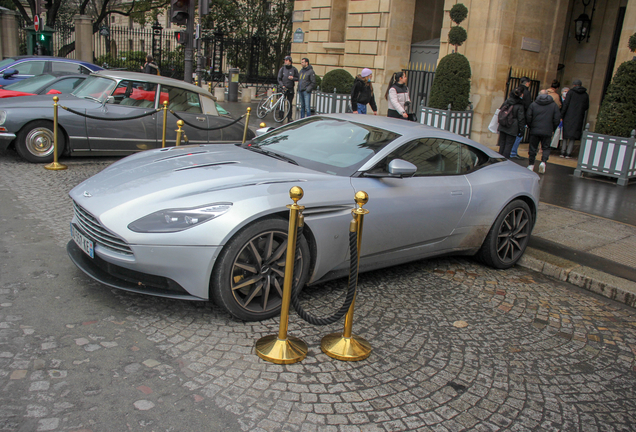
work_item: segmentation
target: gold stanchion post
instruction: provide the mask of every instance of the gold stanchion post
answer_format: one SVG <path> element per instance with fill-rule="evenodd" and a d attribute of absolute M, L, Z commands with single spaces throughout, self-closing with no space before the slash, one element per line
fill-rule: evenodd
<path fill-rule="evenodd" d="M 292 286 L 293 285 L 297 230 L 299 225 L 302 226 L 302 211 L 304 207 L 297 204 L 304 194 L 302 188 L 295 186 L 290 189 L 290 197 L 295 203 L 287 206 L 290 210 L 290 214 L 283 291 L 280 322 L 278 335 L 265 336 L 256 342 L 256 355 L 265 360 L 277 364 L 291 364 L 301 361 L 306 357 L 308 350 L 306 343 L 298 338 L 292 337 L 287 335 Z"/>
<path fill-rule="evenodd" d="M 321 342 L 321 348 L 324 353 L 333 358 L 345 361 L 357 361 L 366 359 L 370 354 L 372 349 L 369 343 L 361 337 L 352 334 L 352 329 L 355 300 L 355 296 L 345 317 L 344 329 L 342 333 L 333 333 L 325 336 Z M 350 232 L 357 232 L 357 239 L 358 269 L 359 263 L 363 226 L 363 218 L 369 211 L 361 207 L 368 202 L 368 194 L 363 191 L 358 191 L 355 195 L 355 201 L 360 206 L 352 211 L 353 219 L 350 225 Z"/>
<path fill-rule="evenodd" d="M 163 104 L 163 125 L 162 144 L 162 148 L 165 148 L 166 140 L 167 119 L 167 111 L 168 101 L 164 101 Z"/>
<path fill-rule="evenodd" d="M 261 122 L 259 126 L 261 128 L 262 128 L 266 127 L 266 123 L 262 122 Z"/>
<path fill-rule="evenodd" d="M 208 84 L 208 92 L 211 93 L 212 88 L 212 84 L 210 81 Z"/>
<path fill-rule="evenodd" d="M 176 138 L 176 146 L 180 146 L 182 137 L 182 135 L 184 132 L 182 129 L 183 124 L 184 126 L 184 121 L 182 120 L 178 120 L 177 123 L 178 128 L 176 131 L 177 135 Z"/>
<path fill-rule="evenodd" d="M 250 115 L 251 111 L 251 107 L 248 107 L 246 116 L 245 125 L 242 143 L 245 143 L 246 139 L 249 122 Z"/>
<path fill-rule="evenodd" d="M 53 128 L 54 142 L 54 160 L 52 163 L 45 165 L 45 169 L 52 170 L 66 170 L 68 166 L 58 163 L 58 103 L 59 99 L 58 95 L 53 97 L 54 105 L 53 104 L 54 112 L 54 124 Z"/>

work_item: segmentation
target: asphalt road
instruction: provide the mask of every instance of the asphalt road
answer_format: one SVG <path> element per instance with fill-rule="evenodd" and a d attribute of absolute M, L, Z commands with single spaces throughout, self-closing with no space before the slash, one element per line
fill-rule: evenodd
<path fill-rule="evenodd" d="M 175 301 L 119 292 L 95 283 L 72 265 L 65 251 L 72 211 L 67 193 L 72 187 L 116 160 L 100 158 L 65 159 L 69 170 L 53 172 L 20 160 L 11 150 L 0 154 L 0 431 L 374 431 L 421 430 L 425 431 L 502 430 L 628 431 L 636 424 L 636 317 L 635 310 L 522 268 L 496 271 L 461 257 L 422 261 L 361 275 L 353 331 L 369 340 L 374 350 L 368 360 L 352 363 L 334 361 L 319 351 L 320 337 L 342 329 L 342 322 L 322 328 L 309 325 L 292 313 L 289 333 L 306 341 L 310 352 L 302 363 L 282 367 L 262 361 L 253 352 L 254 343 L 261 336 L 278 333 L 277 319 L 254 324 L 238 322 L 210 303 Z M 326 312 L 338 304 L 345 281 L 307 289 L 303 299 L 306 307 Z"/>

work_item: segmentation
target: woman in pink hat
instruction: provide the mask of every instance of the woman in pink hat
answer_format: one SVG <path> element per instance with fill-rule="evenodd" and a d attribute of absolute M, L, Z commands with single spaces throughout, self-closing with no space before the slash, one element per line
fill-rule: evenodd
<path fill-rule="evenodd" d="M 372 110 L 375 116 L 377 113 L 377 108 L 373 93 L 373 89 L 371 81 L 372 79 L 372 72 L 369 68 L 364 68 L 354 81 L 351 94 L 351 105 L 354 114 L 367 114 L 367 104 L 370 104 Z"/>

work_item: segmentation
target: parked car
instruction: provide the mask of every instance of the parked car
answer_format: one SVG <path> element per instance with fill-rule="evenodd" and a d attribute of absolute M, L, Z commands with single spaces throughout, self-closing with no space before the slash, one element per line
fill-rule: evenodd
<path fill-rule="evenodd" d="M 240 122 L 224 127 L 235 121 L 229 116 L 220 115 L 212 95 L 199 87 L 169 78 L 143 73 L 105 70 L 90 75 L 72 94 L 59 94 L 59 104 L 92 117 L 86 117 L 59 108 L 59 130 L 58 139 L 59 153 L 67 155 L 125 155 L 162 146 L 163 116 L 161 112 L 135 119 L 128 119 L 163 107 L 162 102 L 169 101 L 168 109 L 173 111 L 187 123 L 184 127 L 189 144 L 201 144 L 213 142 L 237 142 L 243 139 L 244 127 Z M 0 151 L 13 145 L 20 156 L 29 162 L 49 162 L 53 160 L 53 102 L 50 94 L 25 98 L 13 98 L 0 100 Z M 168 112 L 167 120 L 166 145 L 175 145 L 177 116 Z M 189 126 L 195 125 L 205 129 L 216 127 L 223 128 L 208 131 Z M 251 139 L 255 134 L 249 129 L 246 138 Z"/>
<path fill-rule="evenodd" d="M 348 274 L 348 231 L 355 192 L 368 192 L 361 253 L 361 272 L 433 256 L 454 254 L 475 255 L 494 268 L 509 268 L 524 254 L 536 217 L 539 195 L 539 176 L 480 144 L 449 132 L 393 118 L 345 114 L 308 117 L 278 128 L 241 145 L 205 145 L 153 150 L 122 159 L 71 190 L 74 212 L 67 251 L 75 264 L 93 279 L 118 289 L 178 299 L 212 300 L 240 320 L 262 320 L 279 314 L 284 271 L 291 186 L 302 186 L 305 225 L 296 262 L 295 285 L 312 284 Z"/>
<path fill-rule="evenodd" d="M 50 72 L 44 74 L 25 79 L 0 88 L 0 99 L 12 97 L 40 95 L 51 94 L 50 95 L 71 93 L 89 76 L 80 74 L 71 74 L 64 72 Z"/>
<path fill-rule="evenodd" d="M 57 72 L 78 73 L 87 75 L 93 72 L 104 69 L 102 67 L 86 62 L 79 60 L 47 56 L 15 56 L 4 59 L 0 61 L 0 85 L 7 85 L 28 78 L 48 72 Z"/>

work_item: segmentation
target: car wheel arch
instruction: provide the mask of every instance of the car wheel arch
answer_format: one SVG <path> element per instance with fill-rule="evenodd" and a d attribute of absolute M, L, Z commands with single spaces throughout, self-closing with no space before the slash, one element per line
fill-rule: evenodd
<path fill-rule="evenodd" d="M 54 123 L 52 119 L 44 118 L 34 119 L 27 122 L 18 130 L 16 134 L 16 138 L 12 141 L 12 145 L 14 150 L 18 151 L 19 141 L 23 133 L 27 132 L 30 128 L 34 128 L 36 124 L 41 123 L 45 123 L 47 128 L 49 128 L 52 133 L 54 128 Z M 70 141 L 69 136 L 64 127 L 62 127 L 58 122 L 58 133 L 62 133 L 58 138 L 58 145 L 63 145 L 62 152 L 58 156 L 62 155 L 66 155 L 70 154 Z"/>

